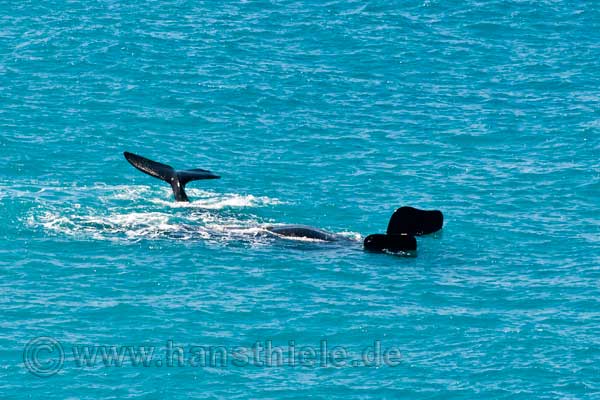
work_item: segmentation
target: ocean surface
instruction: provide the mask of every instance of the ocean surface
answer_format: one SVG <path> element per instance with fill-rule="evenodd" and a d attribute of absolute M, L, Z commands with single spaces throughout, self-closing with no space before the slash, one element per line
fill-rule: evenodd
<path fill-rule="evenodd" d="M 145 1 L 1 1 L 0 33 L 0 399 L 585 399 L 600 398 L 600 2 L 514 1 L 174 1 Z M 392 211 L 403 205 L 443 210 L 446 222 L 441 234 L 420 238 L 417 258 L 362 252 L 361 237 L 384 232 Z M 189 183 L 190 204 L 175 204 L 169 186 L 130 167 L 121 152 L 130 151 L 181 168 L 206 168 L 223 178 Z M 270 238 L 260 234 L 267 224 L 308 224 L 349 237 L 348 244 L 334 244 Z M 143 366 L 131 359 L 80 359 L 81 353 L 126 355 L 142 347 L 157 347 L 155 357 Z M 240 357 L 235 351 L 258 346 L 271 346 L 271 361 Z M 199 347 L 216 356 L 232 354 L 222 362 L 191 362 Z M 293 347 L 314 349 L 297 363 L 280 363 Z M 353 363 L 332 365 L 337 356 L 322 351 L 322 344 L 346 353 Z M 392 358 L 373 363 L 383 352 Z"/>

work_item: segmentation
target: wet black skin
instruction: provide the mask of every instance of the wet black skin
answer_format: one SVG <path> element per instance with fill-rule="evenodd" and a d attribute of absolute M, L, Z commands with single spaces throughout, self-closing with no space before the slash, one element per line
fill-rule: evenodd
<path fill-rule="evenodd" d="M 324 231 L 320 229 L 303 225 L 282 225 L 280 226 L 272 226 L 265 228 L 270 232 L 274 233 L 280 236 L 296 238 L 305 238 L 331 242 L 343 240 L 348 240 L 345 237 Z"/>
<path fill-rule="evenodd" d="M 415 236 L 427 235 L 442 229 L 444 216 L 439 210 L 421 210 L 411 207 L 401 207 L 395 211 L 389 221 L 386 233 L 369 235 L 364 240 L 364 249 L 373 252 L 389 252 L 394 253 L 415 251 L 417 247 Z M 200 169 L 176 170 L 171 166 L 157 162 L 126 151 L 124 155 L 128 162 L 141 171 L 156 178 L 160 179 L 170 184 L 176 201 L 190 201 L 185 191 L 185 185 L 191 181 L 221 178 L 208 170 Z M 347 238 L 313 227 L 301 225 L 282 225 L 266 227 L 267 231 L 279 237 L 304 238 L 329 242 L 344 241 L 351 241 Z"/>

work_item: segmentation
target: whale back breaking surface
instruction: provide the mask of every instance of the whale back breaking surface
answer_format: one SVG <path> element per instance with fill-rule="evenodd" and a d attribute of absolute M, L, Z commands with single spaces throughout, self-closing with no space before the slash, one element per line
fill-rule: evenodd
<path fill-rule="evenodd" d="M 417 250 L 417 244 L 416 239 L 414 236 L 406 234 L 399 235 L 379 234 L 373 234 L 366 237 L 364 241 L 364 249 L 371 252 L 389 252 L 393 253 L 406 252 L 413 252 Z"/>
<path fill-rule="evenodd" d="M 303 238 L 331 242 L 341 240 L 340 236 L 313 227 L 302 225 L 282 225 L 278 226 L 270 226 L 266 228 L 268 231 L 280 236 L 295 238 Z"/>

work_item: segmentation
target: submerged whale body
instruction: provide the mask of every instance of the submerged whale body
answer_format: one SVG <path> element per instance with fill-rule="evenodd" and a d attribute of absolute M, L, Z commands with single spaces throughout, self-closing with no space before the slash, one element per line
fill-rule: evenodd
<path fill-rule="evenodd" d="M 391 217 L 385 234 L 373 234 L 366 237 L 363 243 L 365 250 L 373 252 L 386 252 L 395 253 L 414 252 L 417 248 L 417 242 L 415 237 L 434 233 L 443 228 L 443 214 L 437 210 L 422 210 L 411 207 L 401 207 L 396 210 Z M 211 179 L 217 179 L 221 177 L 206 169 L 198 169 L 176 170 L 172 167 L 129 152 L 124 152 L 125 157 L 129 163 L 139 170 L 149 175 L 162 180 L 170 184 L 176 201 L 189 201 L 185 188 L 186 184 L 192 181 Z M 279 237 L 294 238 L 302 238 L 330 242 L 348 240 L 346 237 L 305 225 L 278 225 L 266 227 L 267 231 Z"/>
<path fill-rule="evenodd" d="M 346 238 L 340 235 L 333 234 L 320 229 L 304 225 L 282 225 L 278 226 L 270 226 L 266 228 L 266 230 L 279 236 L 295 238 L 301 238 L 331 242 L 339 241 Z"/>

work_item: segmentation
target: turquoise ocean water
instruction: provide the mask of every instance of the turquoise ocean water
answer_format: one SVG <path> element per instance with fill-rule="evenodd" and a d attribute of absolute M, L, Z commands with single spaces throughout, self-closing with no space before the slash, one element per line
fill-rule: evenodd
<path fill-rule="evenodd" d="M 0 399 L 293 399 L 316 398 L 383 399 L 579 399 L 600 397 L 600 8 L 598 2 L 512 1 L 285 1 L 195 2 L 159 0 L 149 1 L 1 1 L 0 7 Z M 301 365 L 201 365 L 157 360 L 144 367 L 127 360 L 121 365 L 77 364 L 80 346 L 155 346 L 163 352 L 173 343 L 177 355 L 197 346 L 231 349 L 269 342 L 275 347 L 335 345 L 353 354 L 396 348 L 401 356 L 393 363 L 337 366 L 305 363 Z M 355 238 L 384 230 L 391 212 L 402 204 L 445 211 L 444 233 L 419 239 L 418 258 L 363 253 L 359 242 L 346 246 L 265 239 L 256 233 L 270 223 L 310 224 Z M 174 204 L 169 186 L 133 169 L 121 156 L 124 149 L 183 168 L 208 168 L 222 176 L 222 180 L 195 182 L 189 185 L 190 205 Z"/>

